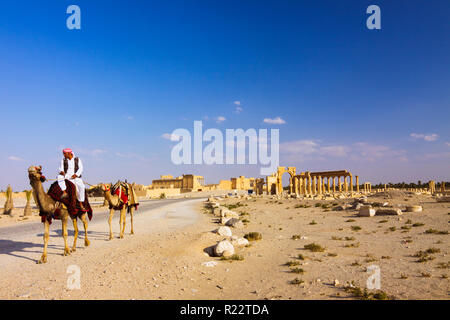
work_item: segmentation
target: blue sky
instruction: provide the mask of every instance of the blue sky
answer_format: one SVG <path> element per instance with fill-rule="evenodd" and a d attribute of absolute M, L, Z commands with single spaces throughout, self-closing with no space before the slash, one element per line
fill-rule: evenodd
<path fill-rule="evenodd" d="M 29 165 L 42 164 L 48 177 L 55 176 L 63 147 L 70 146 L 83 159 L 86 169 L 84 177 L 87 182 L 112 181 L 120 178 L 147 184 L 162 174 L 194 173 L 204 175 L 207 184 L 239 175 L 259 176 L 259 165 L 238 166 L 172 165 L 170 158 L 172 142 L 163 137 L 177 128 L 193 129 L 193 120 L 203 120 L 205 128 L 280 128 L 280 165 L 297 166 L 299 171 L 347 169 L 360 176 L 360 181 L 379 182 L 383 181 L 450 180 L 450 62 L 449 25 L 450 7 L 448 1 L 179 1 L 3 1 L 0 5 L 0 100 L 3 139 L 0 155 L 0 189 L 10 184 L 17 189 L 29 188 L 26 170 Z M 68 30 L 66 26 L 66 7 L 76 3 L 81 9 L 81 30 Z M 381 30 L 368 30 L 366 8 L 373 3 L 381 7 Z M 284 120 L 273 124 L 263 121 L 278 118 Z"/>

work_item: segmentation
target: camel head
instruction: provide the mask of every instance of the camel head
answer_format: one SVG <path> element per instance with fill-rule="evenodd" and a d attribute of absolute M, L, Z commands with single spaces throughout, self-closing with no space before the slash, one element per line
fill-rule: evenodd
<path fill-rule="evenodd" d="M 105 198 L 111 205 L 116 206 L 119 204 L 119 197 L 116 195 L 112 195 L 111 192 L 111 185 L 113 184 L 107 185 L 109 184 L 102 184 L 101 186 L 104 193 Z"/>
<path fill-rule="evenodd" d="M 30 181 L 40 181 L 42 182 L 43 178 L 45 181 L 45 177 L 42 174 L 42 166 L 30 166 L 28 169 L 28 173 Z"/>
<path fill-rule="evenodd" d="M 106 184 L 101 184 L 101 187 L 104 192 L 106 192 L 110 191 L 110 186 Z"/>

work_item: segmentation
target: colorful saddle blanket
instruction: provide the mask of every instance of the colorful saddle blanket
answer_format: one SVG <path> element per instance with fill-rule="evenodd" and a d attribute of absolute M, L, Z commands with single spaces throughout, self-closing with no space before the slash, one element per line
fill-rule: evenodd
<path fill-rule="evenodd" d="M 73 183 L 66 179 L 66 191 L 68 195 L 65 199 L 61 199 L 63 192 L 56 181 L 50 187 L 47 194 L 55 201 L 60 204 L 64 205 L 67 209 L 71 218 L 75 218 L 78 217 L 84 213 L 87 213 L 90 221 L 92 219 L 93 211 L 89 203 L 87 193 L 85 195 L 85 199 L 83 205 L 86 211 L 82 210 L 76 195 L 76 187 Z M 45 222 L 47 219 L 51 225 L 52 218 L 57 219 L 61 219 L 60 215 L 61 213 L 62 205 L 59 205 L 56 209 L 52 216 L 46 213 L 42 212 L 38 213 L 41 217 L 41 221 Z"/>
<path fill-rule="evenodd" d="M 131 185 L 126 182 L 119 181 L 111 187 L 111 193 L 112 195 L 116 195 L 120 198 L 120 203 L 119 207 L 115 208 L 116 209 L 121 210 L 126 203 L 128 210 L 129 213 L 132 206 L 136 210 L 137 210 L 139 203 L 137 202 L 137 198 L 135 193 Z"/>

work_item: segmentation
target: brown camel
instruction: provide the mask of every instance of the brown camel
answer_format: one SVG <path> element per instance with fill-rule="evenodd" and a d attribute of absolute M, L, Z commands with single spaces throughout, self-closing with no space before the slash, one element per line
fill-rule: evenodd
<path fill-rule="evenodd" d="M 47 194 L 46 194 L 42 185 L 42 180 L 44 180 L 42 173 L 42 166 L 30 166 L 28 171 L 30 182 L 36 197 L 36 203 L 40 210 L 41 214 L 48 215 L 54 214 L 58 204 Z M 77 216 L 71 216 L 66 208 L 64 207 L 59 207 L 62 224 L 62 228 L 65 247 L 64 250 L 64 257 L 68 255 L 76 250 L 76 244 L 78 235 Z M 44 250 L 41 258 L 37 263 L 47 263 L 47 249 L 49 237 L 49 231 L 50 223 L 47 218 L 44 222 Z M 69 249 L 67 241 L 68 232 L 67 231 L 67 219 L 69 215 L 72 220 L 74 228 L 74 240 L 72 249 Z M 90 242 L 88 238 L 87 230 L 88 226 L 85 212 L 79 216 L 83 223 L 85 232 L 85 246 L 89 246 Z"/>
<path fill-rule="evenodd" d="M 113 239 L 113 234 L 111 224 L 114 214 L 115 210 L 120 210 L 120 216 L 119 225 L 120 233 L 119 238 L 122 239 L 124 235 L 126 222 L 126 216 L 127 210 L 130 214 L 131 220 L 131 234 L 134 234 L 133 227 L 133 217 L 134 211 L 137 206 L 135 194 L 131 184 L 127 184 L 129 193 L 128 196 L 128 202 L 123 202 L 119 197 L 119 195 L 111 193 L 111 187 L 104 184 L 102 184 L 102 188 L 104 192 L 104 196 L 109 205 L 110 211 L 109 219 L 108 219 L 110 231 L 109 241 Z"/>

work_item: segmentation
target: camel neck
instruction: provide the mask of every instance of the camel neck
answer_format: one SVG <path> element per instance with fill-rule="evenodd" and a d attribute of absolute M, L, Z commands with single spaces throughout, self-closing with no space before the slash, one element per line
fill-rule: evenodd
<path fill-rule="evenodd" d="M 34 180 L 30 182 L 30 183 L 32 187 L 35 192 L 37 201 L 38 201 L 37 206 L 38 204 L 39 209 L 45 212 L 50 212 L 50 205 L 54 203 L 53 199 L 45 193 L 41 182 L 36 180 Z"/>

